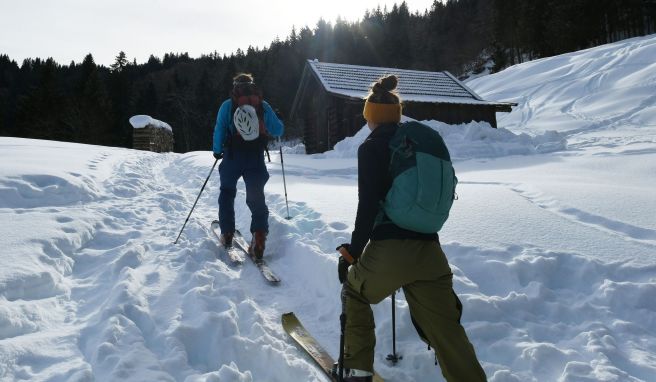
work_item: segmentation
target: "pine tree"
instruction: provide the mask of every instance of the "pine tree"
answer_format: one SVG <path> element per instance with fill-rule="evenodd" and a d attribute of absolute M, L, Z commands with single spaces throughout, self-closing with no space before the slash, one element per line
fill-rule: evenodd
<path fill-rule="evenodd" d="M 29 64 L 38 77 L 38 82 L 27 94 L 19 100 L 16 118 L 17 135 L 23 137 L 69 141 L 74 141 L 72 127 L 63 120 L 68 111 L 67 99 L 63 95 L 58 82 L 59 67 L 51 57 L 44 62 L 38 59 Z"/>
<path fill-rule="evenodd" d="M 112 105 L 105 84 L 93 59 L 92 54 L 87 54 L 79 68 L 79 77 L 74 88 L 75 92 L 71 100 L 71 112 L 66 116 L 66 120 L 73 130 L 77 142 L 105 145 L 115 144 L 112 129 Z"/>
<path fill-rule="evenodd" d="M 127 66 L 128 62 L 126 54 L 124 51 L 120 51 L 118 55 L 117 57 L 116 55 L 115 62 L 109 67 L 113 70 L 111 71 L 120 72 Z"/>

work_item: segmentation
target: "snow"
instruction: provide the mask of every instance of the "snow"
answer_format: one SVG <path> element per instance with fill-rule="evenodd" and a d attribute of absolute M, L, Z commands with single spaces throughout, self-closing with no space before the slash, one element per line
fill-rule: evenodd
<path fill-rule="evenodd" d="M 523 133 L 515 134 L 504 128 L 493 129 L 487 122 L 474 122 L 458 125 L 449 125 L 439 121 L 431 120 L 421 122 L 439 132 L 448 146 L 452 159 L 494 158 L 511 155 L 527 155 L 539 153 L 545 153 L 566 150 L 567 142 L 564 135 L 554 131 L 550 131 L 534 136 Z M 349 137 L 337 143 L 334 149 L 326 153 L 315 155 L 315 158 L 357 158 L 357 150 L 359 146 L 366 138 L 371 130 L 365 126 L 352 137 Z M 412 119 L 404 116 L 403 121 Z"/>
<path fill-rule="evenodd" d="M 171 126 L 164 122 L 153 118 L 147 115 L 135 115 L 130 118 L 129 121 L 133 128 L 138 128 L 155 127 L 164 129 L 172 131 Z"/>
<path fill-rule="evenodd" d="M 290 219 L 287 214 L 279 152 L 272 151 L 271 178 L 265 190 L 271 214 L 267 256 L 271 266 L 283 280 L 279 287 L 270 287 L 251 263 L 235 268 L 226 265 L 208 223 L 217 216 L 218 174 L 211 178 L 177 246 L 173 243 L 214 161 L 210 153 L 163 154 L 59 142 L 0 137 L 0 365 L 1 381 L 326 381 L 319 370 L 283 332 L 279 315 L 292 310 L 333 356 L 338 353 L 340 308 L 335 246 L 350 239 L 357 203 L 357 147 L 369 134 L 366 127 L 325 154 L 304 155 L 302 145 L 283 149 Z M 520 104 L 511 114 L 499 114 L 499 130 L 478 122 L 453 127 L 434 121 L 423 121 L 442 134 L 451 151 L 459 180 L 458 199 L 440 236 L 454 274 L 454 287 L 464 305 L 463 323 L 490 381 L 655 381 L 656 368 L 656 221 L 654 217 L 656 172 L 656 36 L 649 36 L 524 64 L 467 83 L 483 98 L 513 100 Z M 414 332 L 403 293 L 396 296 L 397 348 L 403 359 L 394 367 L 384 360 L 391 351 L 392 324 L 389 298 L 373 308 L 377 325 L 376 370 L 388 381 L 443 380 L 432 355 Z M 250 218 L 241 181 L 235 205 L 238 226 L 246 232 Z"/>

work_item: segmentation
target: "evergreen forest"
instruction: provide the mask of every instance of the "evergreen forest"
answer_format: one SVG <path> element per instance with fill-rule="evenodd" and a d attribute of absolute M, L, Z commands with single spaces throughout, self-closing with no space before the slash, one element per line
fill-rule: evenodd
<path fill-rule="evenodd" d="M 34 58 L 18 63 L 0 51 L 0 135 L 65 141 L 123 147 L 132 147 L 132 127 L 127 121 L 132 115 L 147 114 L 173 126 L 176 152 L 211 149 L 213 130 L 218 106 L 228 97 L 234 74 L 244 71 L 253 74 L 265 97 L 285 122 L 290 109 L 307 59 L 338 63 L 436 71 L 447 70 L 461 78 L 481 72 L 489 63 L 493 72 L 518 63 L 587 48 L 632 37 L 656 33 L 656 0 L 449 0 L 434 2 L 431 8 L 422 13 L 410 12 L 405 2 L 390 8 L 368 10 L 357 22 L 338 20 L 333 23 L 320 20 L 314 25 L 292 30 L 284 40 L 274 39 L 268 47 L 225 52 L 215 51 L 194 59 L 186 53 L 170 53 L 160 57 L 151 56 L 145 64 L 130 60 L 126 52 L 118 52 L 114 63 L 109 67 L 96 64 L 91 54 L 67 65 L 48 58 Z M 297 136 L 298 129 L 288 124 L 287 137 Z"/>

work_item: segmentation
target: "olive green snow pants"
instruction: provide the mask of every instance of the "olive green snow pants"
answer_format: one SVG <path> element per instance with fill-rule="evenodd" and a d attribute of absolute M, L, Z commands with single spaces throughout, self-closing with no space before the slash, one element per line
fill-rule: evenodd
<path fill-rule="evenodd" d="M 460 323 L 462 307 L 452 288 L 452 273 L 445 255 L 437 241 L 405 240 L 381 240 L 369 242 L 357 263 L 349 269 L 348 282 L 344 283 L 343 295 L 346 313 L 345 345 L 344 366 L 348 368 L 373 371 L 375 339 L 375 326 L 373 314 L 370 304 L 377 304 L 402 286 L 409 307 L 410 313 L 424 340 L 435 349 L 442 373 L 447 381 L 472 382 L 487 380 L 485 374 L 477 359 L 474 349 Z"/>

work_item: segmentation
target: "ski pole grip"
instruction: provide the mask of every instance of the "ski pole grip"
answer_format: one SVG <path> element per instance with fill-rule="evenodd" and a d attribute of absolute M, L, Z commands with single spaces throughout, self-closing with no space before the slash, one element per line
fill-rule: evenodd
<path fill-rule="evenodd" d="M 342 247 L 341 246 L 338 250 L 341 256 L 350 264 L 354 264 L 355 260 L 351 254 L 350 254 L 346 248 Z"/>

